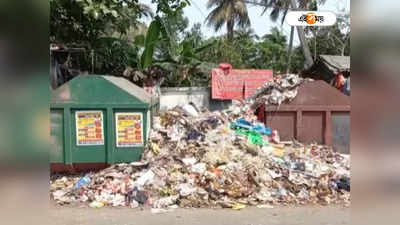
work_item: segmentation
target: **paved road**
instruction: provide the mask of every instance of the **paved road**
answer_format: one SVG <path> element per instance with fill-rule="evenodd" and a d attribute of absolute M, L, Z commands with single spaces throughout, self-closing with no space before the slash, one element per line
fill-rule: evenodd
<path fill-rule="evenodd" d="M 70 207 L 59 207 L 53 206 L 50 210 L 50 221 L 52 221 L 52 225 L 162 225 L 166 224 L 171 225 L 201 225 L 205 224 L 210 225 L 312 225 L 316 224 L 325 225 L 337 225 L 350 224 L 350 208 L 345 208 L 340 206 L 326 207 L 309 206 L 299 207 L 278 207 L 271 209 L 247 208 L 237 211 L 229 209 L 177 209 L 173 212 L 160 214 L 152 214 L 149 209 L 143 210 L 124 208 L 103 208 L 99 209 Z"/>

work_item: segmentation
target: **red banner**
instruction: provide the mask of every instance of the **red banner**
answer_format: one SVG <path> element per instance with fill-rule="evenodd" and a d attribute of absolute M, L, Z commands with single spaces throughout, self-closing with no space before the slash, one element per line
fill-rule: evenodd
<path fill-rule="evenodd" d="M 231 70 L 226 75 L 223 70 L 219 69 L 212 69 L 212 99 L 244 99 L 249 97 L 260 87 L 267 82 L 273 79 L 273 70 Z"/>

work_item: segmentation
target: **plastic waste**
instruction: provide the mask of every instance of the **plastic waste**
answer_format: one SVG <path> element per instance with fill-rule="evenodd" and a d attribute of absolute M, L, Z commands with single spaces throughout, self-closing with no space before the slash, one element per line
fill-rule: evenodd
<path fill-rule="evenodd" d="M 154 154 L 157 155 L 160 153 L 160 149 L 158 145 L 155 143 L 154 142 L 151 146 L 151 149 Z"/>
<path fill-rule="evenodd" d="M 263 139 L 258 133 L 254 132 L 249 132 L 248 135 L 248 139 L 250 142 L 251 143 L 255 145 L 264 146 L 264 144 L 265 144 Z"/>
<path fill-rule="evenodd" d="M 126 206 L 125 196 L 121 194 L 116 194 L 114 198 L 112 200 L 112 206 Z"/>
<path fill-rule="evenodd" d="M 151 171 L 153 170 L 149 170 L 141 176 L 136 180 L 135 184 L 139 186 L 143 186 L 148 183 L 151 183 L 153 181 L 155 174 Z"/>
<path fill-rule="evenodd" d="M 181 183 L 183 184 L 179 184 L 177 188 L 179 190 L 179 194 L 184 197 L 188 196 L 195 192 L 196 192 L 196 188 L 195 188 L 191 185 L 187 183 Z"/>
<path fill-rule="evenodd" d="M 251 108 L 256 109 L 260 104 L 271 105 L 279 105 L 284 102 L 293 100 L 297 95 L 297 88 L 306 80 L 295 74 L 286 74 L 278 78 L 264 84 L 262 87 L 258 88 L 254 94 L 247 99 L 252 101 Z"/>
<path fill-rule="evenodd" d="M 165 197 L 157 200 L 153 203 L 153 207 L 156 208 L 165 208 L 175 204 L 177 200 L 179 197 L 179 195 L 172 195 L 174 196 Z"/>
<path fill-rule="evenodd" d="M 244 205 L 275 204 L 293 205 L 315 204 L 350 204 L 350 185 L 344 178 L 350 178 L 350 156 L 342 155 L 336 152 L 329 146 L 296 142 L 288 142 L 277 144 L 266 141 L 271 137 L 262 134 L 253 127 L 249 129 L 239 128 L 234 130 L 229 128 L 230 122 L 242 118 L 248 121 L 256 121 L 251 111 L 240 109 L 240 114 L 234 116 L 228 111 L 204 112 L 195 118 L 185 116 L 180 108 L 160 113 L 160 130 L 152 130 L 142 156 L 143 162 L 114 164 L 102 170 L 90 174 L 91 183 L 80 189 L 73 189 L 80 177 L 52 174 L 50 181 L 50 193 L 57 204 L 80 202 L 88 204 L 96 201 L 108 206 L 117 206 L 124 205 L 134 208 L 145 204 L 152 208 L 159 207 L 168 211 L 171 207 L 196 208 L 221 206 L 228 208 L 240 208 Z M 187 135 L 193 130 L 205 135 L 205 141 L 187 140 Z M 257 143 L 261 144 L 264 140 L 264 146 L 260 147 Z M 235 202 L 242 204 L 235 206 Z"/>
<path fill-rule="evenodd" d="M 104 203 L 98 201 L 94 201 L 92 202 L 88 205 L 92 208 L 100 208 L 104 207 Z"/>
<path fill-rule="evenodd" d="M 206 164 L 204 163 L 198 163 L 194 165 L 191 168 L 191 170 L 193 173 L 204 174 L 206 170 Z"/>
<path fill-rule="evenodd" d="M 218 126 L 219 122 L 219 120 L 218 119 L 214 117 L 211 117 L 201 122 L 200 126 L 203 127 L 207 126 L 213 129 L 214 129 Z"/>
<path fill-rule="evenodd" d="M 139 207 L 139 203 L 137 201 L 133 200 L 132 200 L 129 205 L 130 208 L 135 208 Z"/>
<path fill-rule="evenodd" d="M 287 196 L 287 190 L 283 188 L 281 188 L 278 190 L 278 194 L 279 196 L 283 196 L 283 197 Z"/>
<path fill-rule="evenodd" d="M 259 123 L 255 124 L 252 128 L 252 130 L 253 130 L 263 135 L 269 135 L 267 136 L 271 135 L 271 129 L 269 127 L 265 127 L 265 125 L 261 123 Z"/>
<path fill-rule="evenodd" d="M 187 104 L 182 107 L 182 108 L 187 115 L 194 117 L 198 117 L 199 115 L 198 111 L 196 109 L 193 105 L 189 104 Z"/>
<path fill-rule="evenodd" d="M 67 202 L 68 200 L 69 199 L 65 196 L 66 192 L 62 190 L 58 190 L 52 193 L 54 200 L 63 202 Z"/>
<path fill-rule="evenodd" d="M 195 164 L 197 161 L 197 159 L 193 157 L 189 158 L 183 158 L 182 161 L 186 166 L 190 166 Z"/>
<path fill-rule="evenodd" d="M 65 195 L 66 192 L 62 190 L 58 190 L 54 192 L 53 191 L 53 196 L 55 199 L 60 198 Z"/>
<path fill-rule="evenodd" d="M 246 207 L 246 205 L 239 203 L 235 203 L 232 207 L 232 209 L 236 210 L 240 210 Z"/>
<path fill-rule="evenodd" d="M 153 208 L 151 209 L 151 213 L 155 214 L 159 214 L 164 213 L 173 212 L 174 210 L 173 208 L 171 209 Z"/>
<path fill-rule="evenodd" d="M 128 192 L 126 199 L 128 203 L 128 204 L 132 202 L 134 200 L 138 202 L 140 204 L 145 204 L 148 198 L 147 193 L 143 191 L 138 190 L 137 186 L 136 188 L 135 186 L 133 189 Z"/>
<path fill-rule="evenodd" d="M 90 184 L 91 180 L 88 174 L 78 180 L 75 184 L 74 187 L 74 189 L 77 189 L 87 185 Z"/>
<path fill-rule="evenodd" d="M 296 164 L 295 162 L 294 169 L 294 170 L 305 171 L 305 163 L 303 162 L 297 162 Z"/>
<path fill-rule="evenodd" d="M 273 179 L 277 178 L 282 177 L 282 174 L 280 173 L 278 173 L 272 170 L 268 170 L 268 171 L 270 175 Z"/>
<path fill-rule="evenodd" d="M 187 135 L 187 140 L 199 140 L 203 141 L 205 137 L 202 133 L 201 133 L 197 131 L 194 130 L 190 131 Z"/>
<path fill-rule="evenodd" d="M 231 123 L 231 129 L 236 130 L 238 129 L 251 131 L 256 132 L 262 135 L 271 135 L 271 129 L 267 127 L 262 123 L 253 123 L 244 119 L 245 118 L 241 118 L 237 120 L 236 121 L 236 122 Z"/>
<path fill-rule="evenodd" d="M 274 156 L 279 157 L 280 157 L 280 158 L 284 156 L 285 152 L 284 148 L 279 148 L 281 147 L 274 146 Z"/>
<path fill-rule="evenodd" d="M 252 131 L 241 129 L 236 129 L 235 133 L 240 134 L 247 136 L 247 139 L 251 144 L 255 145 L 264 146 L 265 144 L 265 143 L 262 137 L 258 132 Z"/>
<path fill-rule="evenodd" d="M 280 138 L 279 134 L 277 130 L 273 130 L 271 136 L 271 142 L 276 143 L 274 144 L 279 144 L 280 142 Z"/>
<path fill-rule="evenodd" d="M 267 156 L 271 155 L 274 151 L 274 150 L 273 146 L 270 145 L 266 145 L 262 147 L 261 152 L 263 156 Z"/>
<path fill-rule="evenodd" d="M 237 120 L 235 124 L 238 127 L 250 130 L 254 126 L 252 122 L 248 121 L 243 118 L 241 118 Z"/>
<path fill-rule="evenodd" d="M 350 191 L 350 178 L 346 177 L 342 178 L 340 178 L 337 183 L 337 186 L 339 190 L 344 189 L 342 190 Z"/>
<path fill-rule="evenodd" d="M 168 135 L 169 138 L 170 136 L 171 141 L 179 141 L 181 139 L 183 134 L 182 133 L 177 126 L 172 126 L 168 131 L 167 135 Z"/>

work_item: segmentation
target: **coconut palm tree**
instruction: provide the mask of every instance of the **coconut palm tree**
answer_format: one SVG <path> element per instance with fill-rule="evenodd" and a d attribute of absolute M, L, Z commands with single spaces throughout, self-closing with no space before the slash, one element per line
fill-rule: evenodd
<path fill-rule="evenodd" d="M 229 40 L 233 39 L 235 25 L 241 28 L 245 28 L 250 26 L 250 20 L 248 14 L 247 5 L 241 0 L 209 0 L 207 4 L 207 8 L 209 9 L 213 8 L 209 14 L 206 19 L 208 26 L 214 27 L 215 31 L 220 30 L 226 23 L 227 32 L 227 36 Z"/>
<path fill-rule="evenodd" d="M 300 10 L 305 9 L 312 10 L 316 9 L 317 3 L 322 4 L 327 0 L 251 0 L 244 2 L 250 3 L 264 7 L 264 14 L 267 10 L 271 9 L 270 16 L 271 20 L 276 21 L 281 15 L 281 23 L 283 23 L 285 19 L 287 13 L 289 9 L 296 10 Z M 303 51 L 304 56 L 306 61 L 305 64 L 306 67 L 310 67 L 313 63 L 313 61 L 309 47 L 306 41 L 304 30 L 302 27 L 296 26 L 298 35 Z M 292 25 L 291 30 L 288 53 L 288 67 L 287 72 L 288 72 L 290 65 L 292 48 L 293 44 L 294 27 Z"/>

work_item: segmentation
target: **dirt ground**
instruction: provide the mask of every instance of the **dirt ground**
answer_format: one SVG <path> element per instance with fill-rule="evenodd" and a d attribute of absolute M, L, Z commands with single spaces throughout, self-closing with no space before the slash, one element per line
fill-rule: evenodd
<path fill-rule="evenodd" d="M 86 207 L 70 207 L 52 206 L 50 209 L 50 219 L 53 225 L 152 225 L 201 225 L 205 224 L 210 225 L 312 225 L 316 224 L 325 225 L 339 225 L 350 224 L 350 207 L 334 206 L 324 207 L 314 206 L 292 207 L 276 207 L 272 209 L 261 209 L 253 207 L 246 208 L 239 211 L 228 209 L 177 209 L 172 212 L 160 214 L 152 214 L 149 209 L 109 208 L 94 209 Z"/>

